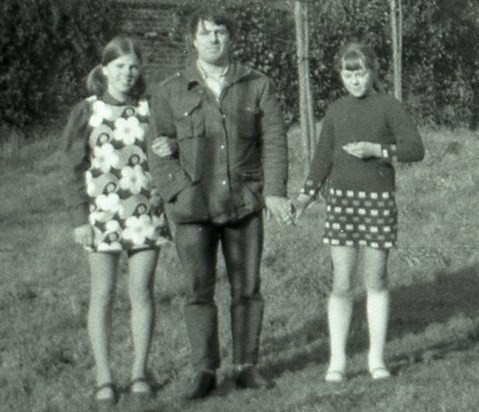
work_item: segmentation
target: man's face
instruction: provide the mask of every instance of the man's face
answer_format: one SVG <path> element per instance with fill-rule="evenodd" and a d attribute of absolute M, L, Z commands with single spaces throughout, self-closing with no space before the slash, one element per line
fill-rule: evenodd
<path fill-rule="evenodd" d="M 203 62 L 215 65 L 219 65 L 226 64 L 228 60 L 228 55 L 231 44 L 231 38 L 226 26 L 217 24 L 206 20 L 201 20 L 198 25 L 198 27 L 194 37 L 194 45 L 198 52 L 198 58 Z"/>

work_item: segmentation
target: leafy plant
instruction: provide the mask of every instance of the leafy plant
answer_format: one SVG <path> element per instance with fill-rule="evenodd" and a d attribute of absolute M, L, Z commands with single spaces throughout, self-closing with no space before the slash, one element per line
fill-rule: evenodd
<path fill-rule="evenodd" d="M 2 68 L 0 75 L 0 89 L 2 96 L 0 103 L 0 121 L 15 126 L 21 126 L 53 114 L 79 97 L 84 89 L 82 83 L 85 76 L 98 60 L 100 51 L 106 39 L 112 35 L 114 28 L 114 11 L 110 1 L 94 0 L 77 1 L 73 0 L 10 0 L 0 3 L 0 64 Z"/>

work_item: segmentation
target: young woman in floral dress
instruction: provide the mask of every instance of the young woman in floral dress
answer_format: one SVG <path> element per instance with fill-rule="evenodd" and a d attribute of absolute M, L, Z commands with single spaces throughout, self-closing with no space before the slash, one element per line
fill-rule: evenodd
<path fill-rule="evenodd" d="M 94 397 L 99 404 L 110 405 L 117 401 L 117 392 L 110 364 L 111 311 L 116 283 L 121 252 L 127 252 L 129 297 L 131 304 L 131 329 L 134 351 L 131 373 L 130 393 L 137 397 L 151 396 L 152 390 L 146 376 L 146 367 L 154 319 L 154 276 L 160 245 L 168 240 L 168 228 L 164 215 L 161 201 L 152 186 L 147 160 L 145 140 L 148 124 L 149 110 L 147 101 L 142 97 L 145 85 L 141 72 L 141 56 L 137 45 L 129 38 L 117 37 L 107 44 L 103 52 L 101 63 L 91 71 L 87 79 L 87 87 L 91 96 L 78 103 L 73 109 L 64 132 L 65 148 L 65 202 L 71 214 L 75 242 L 87 249 L 91 281 L 88 321 L 88 330 L 96 365 L 97 390 Z"/>

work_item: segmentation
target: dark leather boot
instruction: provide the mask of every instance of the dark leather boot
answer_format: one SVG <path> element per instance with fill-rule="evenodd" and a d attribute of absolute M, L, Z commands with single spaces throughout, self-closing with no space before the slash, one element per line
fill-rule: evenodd
<path fill-rule="evenodd" d="M 274 381 L 263 376 L 257 369 L 255 365 L 247 365 L 240 368 L 235 380 L 237 387 L 241 389 L 272 389 L 275 385 Z"/>
<path fill-rule="evenodd" d="M 195 375 L 193 381 L 189 390 L 186 395 L 186 399 L 198 399 L 203 398 L 207 396 L 216 388 L 217 384 L 217 379 L 216 372 L 211 370 L 202 370 Z"/>
<path fill-rule="evenodd" d="M 197 304 L 187 304 L 185 307 L 185 320 L 190 344 L 192 359 L 192 363 L 193 369 L 197 371 L 210 370 L 216 370 L 220 365 L 220 355 L 218 331 L 218 320 L 217 309 L 215 305 Z"/>
<path fill-rule="evenodd" d="M 264 303 L 261 298 L 251 299 L 243 299 L 232 305 L 231 310 L 232 343 L 233 349 L 233 362 L 235 365 L 254 364 L 258 363 L 259 347 L 263 318 Z"/>

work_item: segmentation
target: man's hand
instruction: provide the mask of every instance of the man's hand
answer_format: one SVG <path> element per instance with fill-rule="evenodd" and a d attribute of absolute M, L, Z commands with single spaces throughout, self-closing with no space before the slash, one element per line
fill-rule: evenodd
<path fill-rule="evenodd" d="M 278 223 L 283 224 L 283 223 L 289 225 L 294 224 L 294 219 L 292 206 L 291 202 L 288 198 L 284 197 L 276 196 L 265 196 L 265 202 L 268 215 L 274 217 Z"/>
<path fill-rule="evenodd" d="M 159 136 L 153 140 L 152 147 L 153 152 L 158 156 L 160 157 L 164 157 L 168 156 L 173 155 L 176 151 L 175 147 L 169 138 L 165 136 Z"/>
<path fill-rule="evenodd" d="M 308 206 L 312 203 L 313 199 L 309 195 L 305 194 L 300 194 L 294 202 L 293 200 L 293 205 L 296 211 L 295 216 L 295 224 L 299 219 L 304 213 Z"/>
<path fill-rule="evenodd" d="M 93 242 L 93 231 L 92 227 L 88 224 L 84 224 L 86 225 L 79 226 L 74 228 L 73 233 L 75 242 L 85 247 L 87 247 L 92 246 Z"/>
<path fill-rule="evenodd" d="M 354 156 L 361 159 L 376 158 L 381 158 L 381 146 L 380 144 L 363 141 L 360 142 L 350 143 L 342 147 L 345 151 Z"/>

